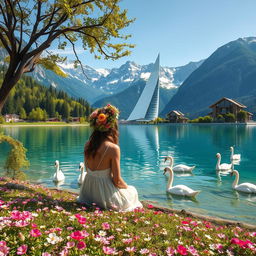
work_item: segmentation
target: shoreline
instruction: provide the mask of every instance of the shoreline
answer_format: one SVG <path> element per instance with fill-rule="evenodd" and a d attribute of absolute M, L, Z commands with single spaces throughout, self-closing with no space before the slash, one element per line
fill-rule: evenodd
<path fill-rule="evenodd" d="M 160 205 L 156 202 L 153 202 L 149 200 L 140 200 L 144 207 L 147 208 L 147 205 L 152 205 L 151 209 L 157 211 L 161 211 L 168 214 L 177 214 L 180 216 L 189 217 L 205 221 L 208 221 L 213 223 L 219 226 L 222 225 L 233 226 L 237 226 L 251 230 L 256 230 L 256 225 L 243 221 L 234 220 L 217 217 L 197 213 L 183 209 L 177 209 L 165 207 Z M 35 183 L 28 181 L 28 184 L 33 185 L 39 185 L 53 191 L 62 191 L 78 196 L 80 192 L 76 192 L 70 189 L 59 189 L 56 187 L 48 187 L 39 182 Z M 18 189 L 22 190 L 26 189 L 26 186 L 24 185 L 19 184 L 15 183 L 8 183 L 8 187 L 11 189 Z"/>
<path fill-rule="evenodd" d="M 52 124 L 48 123 L 46 124 L 38 123 L 40 124 L 32 123 L 30 124 L 4 124 L 0 125 L 0 129 L 2 126 L 3 128 L 18 127 L 77 127 L 82 126 L 80 127 L 84 126 L 89 127 L 89 124 L 88 123 L 82 124 L 79 123 L 71 124 L 66 123 L 68 124 L 63 123 L 59 124 Z"/>

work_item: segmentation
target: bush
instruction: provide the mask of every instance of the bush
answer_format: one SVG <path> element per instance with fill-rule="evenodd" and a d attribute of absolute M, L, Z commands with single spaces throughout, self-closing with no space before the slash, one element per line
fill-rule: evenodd
<path fill-rule="evenodd" d="M 46 120 L 48 117 L 47 113 L 44 109 L 43 111 L 40 107 L 36 107 L 38 108 L 32 110 L 29 114 L 28 118 L 29 120 L 38 121 L 46 121 Z"/>
<path fill-rule="evenodd" d="M 191 123 L 211 123 L 213 120 L 213 118 L 209 116 L 205 116 L 203 117 L 199 117 L 195 119 L 188 121 Z"/>
<path fill-rule="evenodd" d="M 5 121 L 4 117 L 0 115 L 0 124 L 4 124 L 5 122 Z"/>
<path fill-rule="evenodd" d="M 228 113 L 224 115 L 225 122 L 235 122 L 236 120 L 235 115 L 231 113 Z"/>
<path fill-rule="evenodd" d="M 219 114 L 217 117 L 217 122 L 223 123 L 224 121 L 225 123 L 225 117 L 224 119 L 223 115 Z"/>
<path fill-rule="evenodd" d="M 246 122 L 248 118 L 248 115 L 246 111 L 242 110 L 238 112 L 237 116 L 237 120 L 240 122 Z"/>

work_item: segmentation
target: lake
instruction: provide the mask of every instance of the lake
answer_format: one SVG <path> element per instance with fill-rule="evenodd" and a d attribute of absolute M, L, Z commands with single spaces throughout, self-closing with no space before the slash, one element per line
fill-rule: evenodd
<path fill-rule="evenodd" d="M 229 175 L 221 176 L 221 181 L 216 175 L 215 167 L 217 161 L 215 153 L 219 152 L 222 156 L 222 162 L 230 163 L 230 146 L 234 146 L 235 153 L 241 154 L 241 162 L 234 168 L 240 172 L 240 182 L 250 182 L 256 184 L 256 126 L 218 124 L 214 125 L 201 125 L 197 124 L 179 125 L 165 124 L 167 125 L 120 125 L 120 139 L 122 176 L 128 184 L 136 187 L 141 200 L 147 200 L 155 202 L 163 206 L 178 209 L 183 209 L 197 213 L 256 224 L 256 195 L 250 195 L 236 192 L 231 188 L 234 178 Z M 5 134 L 10 135 L 20 140 L 28 150 L 27 155 L 31 165 L 26 172 L 30 180 L 51 187 L 55 186 L 52 182 L 52 176 L 55 171 L 54 164 L 55 160 L 59 160 L 61 168 L 66 176 L 65 183 L 60 187 L 80 191 L 77 183 L 79 162 L 83 161 L 83 152 L 84 144 L 91 132 L 90 127 L 9 127 L 3 128 Z M 201 192 L 194 201 L 188 198 L 173 196 L 165 192 L 168 179 L 168 175 L 163 175 L 163 168 L 169 164 L 163 162 L 166 155 L 173 155 L 175 164 L 197 165 L 192 174 L 174 174 L 174 185 L 183 184 Z M 1 170 L 9 147 L 3 143 L 0 147 L 0 164 Z"/>

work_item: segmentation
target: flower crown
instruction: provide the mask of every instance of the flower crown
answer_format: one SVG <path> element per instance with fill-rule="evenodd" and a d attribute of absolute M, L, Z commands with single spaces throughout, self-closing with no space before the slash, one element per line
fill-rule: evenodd
<path fill-rule="evenodd" d="M 116 121 L 118 118 L 119 114 L 119 110 L 115 107 L 112 105 L 108 104 L 108 105 L 102 108 L 99 108 L 92 112 L 92 113 L 89 118 L 90 124 L 94 129 L 103 132 L 110 130 L 108 129 L 114 128 Z"/>

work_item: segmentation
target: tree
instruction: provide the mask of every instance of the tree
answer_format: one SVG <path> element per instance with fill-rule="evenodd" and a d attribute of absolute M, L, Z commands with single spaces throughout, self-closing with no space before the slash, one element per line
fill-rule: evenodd
<path fill-rule="evenodd" d="M 237 115 L 237 120 L 240 122 L 246 122 L 248 118 L 248 115 L 246 111 L 242 110 L 238 112 Z"/>
<path fill-rule="evenodd" d="M 64 50 L 67 45 L 70 44 L 76 57 L 75 65 L 81 64 L 76 51 L 75 43 L 80 43 L 85 51 L 88 50 L 97 58 L 103 56 L 107 59 L 116 59 L 130 54 L 129 49 L 135 46 L 122 42 L 128 39 L 131 35 L 123 35 L 119 32 L 131 24 L 133 19 L 127 19 L 127 10 L 121 10 L 119 6 L 120 0 L 35 0 L 0 0 L 0 46 L 6 50 L 7 54 L 8 67 L 4 75 L 4 78 L 0 90 L 0 113 L 11 90 L 19 80 L 22 74 L 33 71 L 36 65 L 40 64 L 60 75 L 66 76 L 56 64 L 66 59 L 46 50 L 56 41 L 60 50 Z"/>
<path fill-rule="evenodd" d="M 46 121 L 47 117 L 47 114 L 45 110 L 43 110 L 39 107 L 36 107 L 38 108 L 32 110 L 29 114 L 28 118 L 29 120 L 40 121 Z"/>
<path fill-rule="evenodd" d="M 10 175 L 13 179 L 17 178 L 24 179 L 25 175 L 21 170 L 22 167 L 26 168 L 29 166 L 29 162 L 27 159 L 26 154 L 26 150 L 21 142 L 1 133 L 0 134 L 0 143 L 5 142 L 9 143 L 11 147 L 11 149 L 8 155 L 5 165 L 5 169 L 7 169 L 7 175 Z"/>
<path fill-rule="evenodd" d="M 235 115 L 231 113 L 228 113 L 224 115 L 225 122 L 235 122 L 236 120 Z"/>

